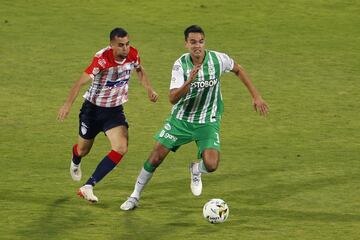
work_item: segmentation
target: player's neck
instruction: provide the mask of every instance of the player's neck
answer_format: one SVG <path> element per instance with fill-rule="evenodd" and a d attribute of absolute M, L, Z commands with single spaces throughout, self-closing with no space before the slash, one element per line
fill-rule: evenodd
<path fill-rule="evenodd" d="M 121 62 L 126 58 L 122 56 L 116 56 L 114 57 L 116 61 Z"/>
<path fill-rule="evenodd" d="M 123 62 L 126 58 L 126 56 L 118 55 L 117 56 L 115 51 L 112 51 L 112 55 L 113 55 L 115 61 L 118 62 Z"/>
<path fill-rule="evenodd" d="M 191 59 L 194 65 L 198 65 L 202 64 L 203 60 L 204 62 L 205 54 L 204 54 L 200 56 L 195 56 L 191 55 Z"/>

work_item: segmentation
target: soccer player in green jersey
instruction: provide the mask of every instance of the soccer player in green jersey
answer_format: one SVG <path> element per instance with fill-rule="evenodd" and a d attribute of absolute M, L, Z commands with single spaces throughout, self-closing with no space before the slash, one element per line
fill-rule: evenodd
<path fill-rule="evenodd" d="M 226 54 L 205 49 L 205 34 L 201 27 L 193 25 L 185 29 L 184 33 L 185 37 L 185 45 L 189 52 L 183 55 L 175 61 L 172 71 L 169 99 L 173 106 L 170 117 L 165 122 L 164 126 L 155 137 L 157 141 L 154 148 L 149 157 L 145 162 L 138 176 L 133 193 L 130 196 L 120 207 L 123 210 L 131 210 L 138 206 L 140 195 L 144 187 L 150 180 L 154 172 L 170 151 L 175 151 L 181 146 L 193 141 L 197 144 L 198 150 L 198 158 L 200 161 L 191 163 L 190 168 L 191 181 L 190 186 L 192 192 L 195 196 L 199 196 L 202 191 L 202 187 L 201 174 L 212 172 L 217 169 L 220 157 L 220 139 L 219 135 L 223 103 L 220 88 L 220 76 L 224 73 L 231 71 L 244 83 L 251 95 L 253 102 L 254 109 L 264 116 L 268 113 L 268 107 L 266 103 L 263 99 L 242 67 Z"/>

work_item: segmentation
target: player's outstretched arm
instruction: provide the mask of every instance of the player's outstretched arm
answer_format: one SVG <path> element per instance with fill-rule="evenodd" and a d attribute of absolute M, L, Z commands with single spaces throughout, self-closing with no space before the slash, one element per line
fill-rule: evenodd
<path fill-rule="evenodd" d="M 231 71 L 242 81 L 247 88 L 251 95 L 253 100 L 253 105 L 256 112 L 259 112 L 260 115 L 265 116 L 268 114 L 268 107 L 266 102 L 264 101 L 252 82 L 251 80 L 247 75 L 245 71 L 239 64 L 235 63 L 234 62 L 234 66 Z"/>
<path fill-rule="evenodd" d="M 75 81 L 71 89 L 68 97 L 64 104 L 59 110 L 57 118 L 59 121 L 63 121 L 68 115 L 70 111 L 71 107 L 77 96 L 82 86 L 84 85 L 91 80 L 91 79 L 90 75 L 84 72 L 79 79 L 80 80 Z"/>
<path fill-rule="evenodd" d="M 150 82 L 147 76 L 144 68 L 140 65 L 136 70 L 138 78 L 141 83 L 147 91 L 149 100 L 153 102 L 156 102 L 158 98 L 158 94 L 156 93 L 152 87 Z"/>

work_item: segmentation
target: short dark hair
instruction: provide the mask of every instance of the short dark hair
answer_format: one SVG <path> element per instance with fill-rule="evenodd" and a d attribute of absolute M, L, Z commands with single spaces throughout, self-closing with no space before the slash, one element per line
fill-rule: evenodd
<path fill-rule="evenodd" d="M 188 27 L 187 27 L 184 32 L 185 41 L 186 41 L 189 35 L 189 33 L 200 33 L 204 35 L 205 37 L 205 34 L 203 30 L 200 26 L 196 25 L 192 25 Z"/>
<path fill-rule="evenodd" d="M 114 28 L 110 33 L 110 41 L 114 40 L 116 36 L 117 37 L 121 37 L 122 38 L 128 35 L 128 34 L 125 29 L 121 28 Z"/>

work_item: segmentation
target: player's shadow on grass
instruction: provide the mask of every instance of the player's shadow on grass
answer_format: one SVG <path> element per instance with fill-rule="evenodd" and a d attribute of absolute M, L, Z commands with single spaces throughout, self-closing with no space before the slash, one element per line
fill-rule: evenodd
<path fill-rule="evenodd" d="M 133 211 L 121 212 L 121 216 L 119 218 L 119 224 L 127 229 L 127 231 L 122 232 L 112 239 L 114 239 L 145 240 L 164 239 L 168 239 L 168 236 L 173 236 L 174 232 L 180 231 L 187 231 L 185 230 L 194 226 L 194 222 L 188 221 L 184 221 L 181 216 L 188 214 L 181 209 L 176 209 L 170 205 L 162 207 L 159 202 L 154 202 L 150 200 L 149 202 L 140 203 L 139 208 Z M 194 209 L 188 211 L 194 214 Z M 195 214 L 199 214 L 196 211 Z"/>
<path fill-rule="evenodd" d="M 243 178 L 254 177 L 254 175 L 261 175 L 263 178 L 268 175 L 283 171 L 275 168 L 267 168 L 269 169 L 264 169 L 249 171 L 241 173 L 223 174 L 221 172 L 217 172 L 205 175 L 205 174 L 202 175 L 203 183 L 203 195 L 200 197 L 223 197 L 227 199 L 233 194 L 229 190 L 236 191 L 240 188 L 241 190 L 241 179 Z M 156 199 L 156 203 L 162 206 L 167 204 L 172 205 L 180 199 L 185 201 L 193 198 L 190 189 L 190 173 L 188 175 L 178 179 L 164 180 L 160 177 L 155 176 L 155 177 L 144 192 L 144 196 L 154 199 Z M 238 183 L 236 188 L 229 187 L 230 185 L 234 185 Z M 238 200 L 237 196 L 235 200 Z"/>
<path fill-rule="evenodd" d="M 37 220 L 36 219 L 30 224 L 26 227 L 18 230 L 18 234 L 25 239 L 29 239 L 30 236 L 33 239 L 59 239 L 63 237 L 64 233 L 73 231 L 76 227 L 75 222 L 82 221 L 86 221 L 86 218 L 90 218 L 89 212 L 81 209 L 76 209 L 76 212 L 73 208 L 77 206 L 68 206 L 71 198 L 67 196 L 68 197 L 62 197 L 53 201 L 53 202 L 48 205 L 47 209 L 38 211 L 44 212 L 45 214 Z"/>

